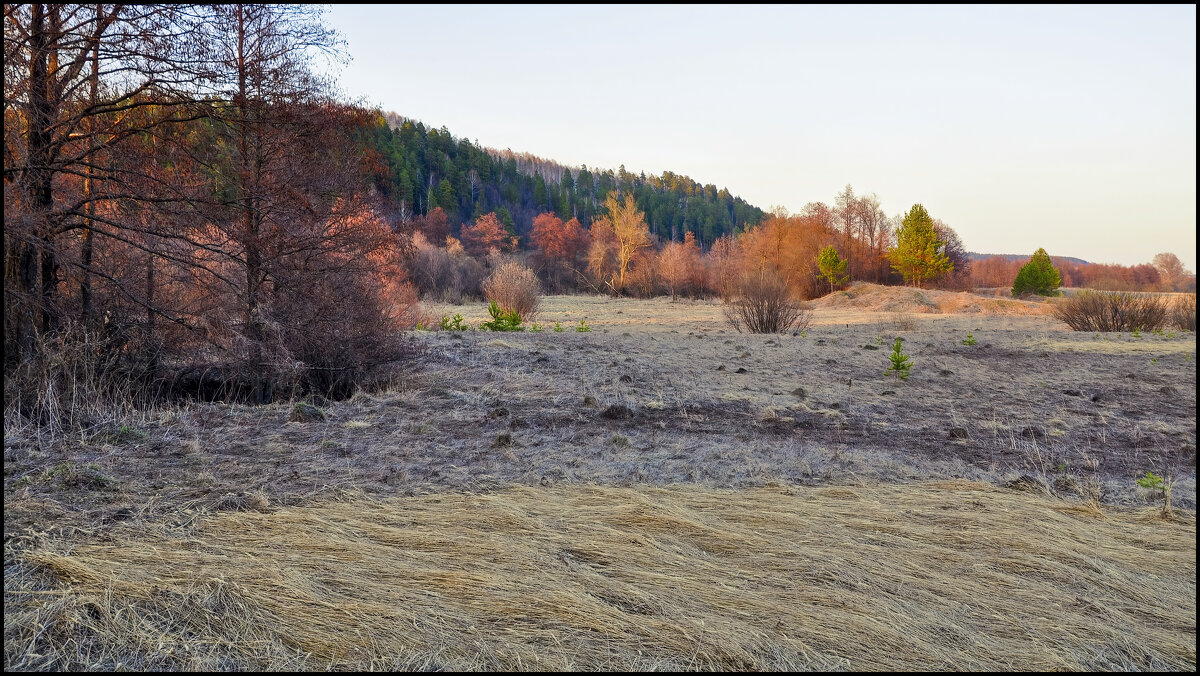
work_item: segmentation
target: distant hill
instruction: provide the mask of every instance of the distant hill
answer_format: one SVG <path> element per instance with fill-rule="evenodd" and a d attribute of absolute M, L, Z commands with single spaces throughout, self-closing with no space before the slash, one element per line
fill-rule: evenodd
<path fill-rule="evenodd" d="M 983 254 L 972 252 L 966 253 L 971 261 L 980 260 L 993 257 L 997 257 L 1012 261 L 1025 261 L 1029 259 L 1032 254 Z M 1079 258 L 1064 256 L 1051 256 L 1052 259 L 1061 259 L 1073 263 L 1083 265 L 1091 264 L 1087 261 Z"/>
<path fill-rule="evenodd" d="M 365 130 L 363 141 L 375 154 L 374 182 L 380 191 L 403 209 L 419 216 L 441 206 L 455 229 L 493 211 L 515 235 L 528 236 L 536 215 L 552 210 L 565 220 L 576 216 L 586 227 L 603 208 L 604 198 L 612 189 L 633 194 L 653 234 L 679 242 L 688 231 L 705 247 L 721 236 L 740 232 L 762 220 L 766 212 L 724 189 L 667 171 L 656 177 L 630 173 L 622 166 L 618 170 L 570 167 L 525 153 L 488 148 L 414 120 L 389 112 L 372 128 Z"/>

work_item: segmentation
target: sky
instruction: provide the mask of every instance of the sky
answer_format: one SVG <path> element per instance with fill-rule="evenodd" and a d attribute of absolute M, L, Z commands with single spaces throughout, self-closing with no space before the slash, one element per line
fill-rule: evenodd
<path fill-rule="evenodd" d="M 888 215 L 902 214 L 917 202 L 956 230 L 969 251 L 1031 255 L 1037 248 L 1098 263 L 1145 264 L 1158 252 L 1174 252 L 1189 270 L 1196 271 L 1196 6 L 679 6 L 438 6 L 335 5 L 324 19 L 343 36 L 351 62 L 337 71 L 344 97 L 403 115 L 490 147 L 529 153 L 571 166 L 660 174 L 667 170 L 727 189 L 758 207 L 799 211 L 811 201 L 831 203 L 848 184 L 859 194 L 876 194 Z"/>

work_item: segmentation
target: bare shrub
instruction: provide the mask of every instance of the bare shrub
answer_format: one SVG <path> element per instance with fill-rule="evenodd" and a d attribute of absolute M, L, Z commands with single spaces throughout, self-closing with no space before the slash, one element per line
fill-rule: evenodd
<path fill-rule="evenodd" d="M 484 268 L 479 261 L 467 255 L 458 241 L 449 238 L 447 246 L 441 247 L 429 243 L 419 234 L 414 237 L 415 251 L 409 263 L 409 272 L 418 289 L 424 297 L 435 299 L 441 302 L 459 304 L 468 299 L 478 298 L 478 290 L 484 278 Z"/>
<path fill-rule="evenodd" d="M 891 329 L 902 331 L 915 331 L 917 328 L 917 321 L 913 314 L 908 312 L 892 312 L 888 318 L 888 324 Z"/>
<path fill-rule="evenodd" d="M 526 322 L 537 316 L 541 293 L 538 279 L 533 271 L 520 263 L 507 262 L 498 266 L 483 284 L 482 288 L 487 301 L 495 301 L 504 312 L 516 312 L 522 322 Z"/>
<path fill-rule="evenodd" d="M 417 293 L 411 284 L 389 282 L 374 275 L 344 272 L 329 272 L 302 285 L 290 285 L 279 297 L 272 313 L 278 325 L 278 348 L 266 360 L 274 371 L 275 394 L 293 396 L 301 392 L 316 392 L 338 400 L 351 396 L 360 387 L 372 388 L 385 385 L 395 365 L 406 362 L 413 352 L 402 332 L 413 327 L 419 312 Z M 295 373 L 287 372 L 289 358 L 295 361 Z M 267 340 L 267 347 L 275 346 L 276 340 Z"/>
<path fill-rule="evenodd" d="M 1054 316 L 1068 324 L 1073 330 L 1102 332 L 1131 331 L 1135 329 L 1151 331 L 1159 329 L 1167 322 L 1168 308 L 1163 298 L 1153 295 L 1144 295 L 1125 292 L 1107 292 L 1085 291 L 1054 306 L 1052 312 Z"/>
<path fill-rule="evenodd" d="M 800 330 L 807 329 L 811 321 L 812 311 L 803 302 L 793 299 L 786 284 L 776 274 L 765 271 L 749 274 L 741 280 L 737 298 L 727 304 L 724 309 L 726 320 L 739 332 L 762 333 L 782 333 L 794 329 Z"/>
<path fill-rule="evenodd" d="M 1171 306 L 1167 324 L 1182 330 L 1196 331 L 1197 307 L 1197 294 L 1186 294 L 1178 297 Z"/>

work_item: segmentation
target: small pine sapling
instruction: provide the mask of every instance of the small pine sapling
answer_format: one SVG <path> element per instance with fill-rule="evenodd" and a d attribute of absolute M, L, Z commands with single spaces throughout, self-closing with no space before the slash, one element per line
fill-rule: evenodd
<path fill-rule="evenodd" d="M 555 332 L 563 332 L 564 330 L 560 322 L 556 321 L 553 330 Z"/>
<path fill-rule="evenodd" d="M 973 336 L 972 332 L 968 331 L 967 338 L 961 341 L 962 344 L 968 346 L 973 346 L 977 344 L 977 340 Z"/>
<path fill-rule="evenodd" d="M 574 329 L 578 332 L 590 332 L 591 328 L 584 319 L 581 319 L 579 325 Z"/>
<path fill-rule="evenodd" d="M 457 312 L 452 318 L 447 315 L 443 315 L 440 321 L 440 326 L 442 330 L 451 331 L 465 331 L 469 328 L 466 324 L 462 315 Z"/>
<path fill-rule="evenodd" d="M 902 339 L 898 337 L 893 345 L 893 350 L 889 357 L 891 364 L 884 374 L 894 373 L 902 379 L 908 379 L 911 367 L 913 364 L 908 356 L 903 354 L 902 349 Z"/>
<path fill-rule="evenodd" d="M 481 330 L 500 331 L 518 331 L 522 330 L 520 317 L 517 311 L 507 311 L 502 310 L 496 301 L 491 301 L 489 305 L 488 310 L 493 320 L 487 322 L 483 322 L 480 326 Z"/>
<path fill-rule="evenodd" d="M 1159 497 L 1163 501 L 1162 514 L 1165 518 L 1172 515 L 1171 502 L 1171 494 L 1174 481 L 1169 476 L 1165 479 L 1155 474 L 1151 471 L 1147 471 L 1146 475 L 1136 480 L 1138 485 L 1150 491 L 1159 491 Z"/>

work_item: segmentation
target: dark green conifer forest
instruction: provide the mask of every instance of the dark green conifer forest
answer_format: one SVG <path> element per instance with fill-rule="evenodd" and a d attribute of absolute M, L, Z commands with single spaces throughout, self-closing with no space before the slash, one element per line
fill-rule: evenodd
<path fill-rule="evenodd" d="M 535 216 L 552 211 L 565 218 L 576 217 L 586 227 L 601 209 L 604 198 L 612 189 L 632 193 L 645 216 L 651 232 L 664 240 L 681 241 L 689 231 L 704 248 L 721 236 L 739 233 L 763 220 L 764 211 L 731 194 L 729 189 L 701 184 L 689 177 L 665 171 L 659 177 L 634 174 L 621 167 L 616 170 L 589 169 L 585 166 L 574 169 L 529 154 L 485 148 L 465 138 L 456 138 L 444 127 L 438 129 L 388 112 L 363 133 L 365 146 L 376 154 L 373 177 L 377 189 L 399 209 L 414 216 L 423 215 L 440 206 L 448 216 L 453 234 L 457 235 L 463 223 L 469 223 L 492 210 L 525 245 Z"/>

